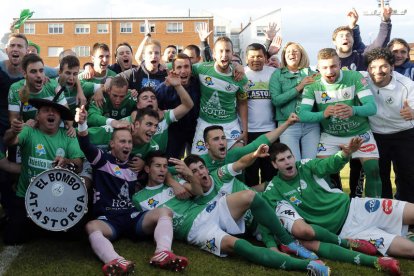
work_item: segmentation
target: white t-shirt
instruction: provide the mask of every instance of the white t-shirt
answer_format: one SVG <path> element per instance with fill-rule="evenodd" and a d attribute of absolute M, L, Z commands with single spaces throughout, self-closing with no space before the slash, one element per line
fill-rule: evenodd
<path fill-rule="evenodd" d="M 269 81 L 271 76 L 276 69 L 265 65 L 262 71 L 252 71 L 249 67 L 245 66 L 245 72 L 247 77 L 249 81 L 248 96 L 248 132 L 265 132 L 273 130 L 276 126 L 275 119 L 275 114 L 273 106 L 271 100 L 269 89 Z"/>

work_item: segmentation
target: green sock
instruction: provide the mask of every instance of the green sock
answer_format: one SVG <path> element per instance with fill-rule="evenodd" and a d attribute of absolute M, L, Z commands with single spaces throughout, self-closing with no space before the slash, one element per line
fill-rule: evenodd
<path fill-rule="evenodd" d="M 315 240 L 317 240 L 323 242 L 334 244 L 349 249 L 350 247 L 349 241 L 345 239 L 341 239 L 340 237 L 335 234 L 324 228 L 314 224 L 310 224 L 315 233 Z"/>
<path fill-rule="evenodd" d="M 371 256 L 344 248 L 337 245 L 323 242 L 321 242 L 318 251 L 316 252 L 318 256 L 336 261 L 340 261 L 360 265 L 372 267 L 376 267 L 377 257 Z"/>
<path fill-rule="evenodd" d="M 281 243 L 287 245 L 294 241 L 293 237 L 291 236 L 281 224 L 275 213 L 272 209 L 264 200 L 260 195 L 256 194 L 250 206 L 250 209 L 256 221 L 269 229 L 272 233 L 274 235 L 279 239 Z"/>
<path fill-rule="evenodd" d="M 262 247 L 255 246 L 243 239 L 240 239 L 235 242 L 234 247 L 234 252 L 239 255 L 256 264 L 259 264 L 268 267 L 281 269 L 288 270 L 299 270 L 306 271 L 309 260 L 298 259 L 282 254 L 276 252 L 266 248 Z"/>
<path fill-rule="evenodd" d="M 379 169 L 378 160 L 374 159 L 370 159 L 362 163 L 362 166 L 366 175 L 366 180 L 365 197 L 367 197 L 380 198 L 382 193 L 382 184 L 379 173 Z"/>

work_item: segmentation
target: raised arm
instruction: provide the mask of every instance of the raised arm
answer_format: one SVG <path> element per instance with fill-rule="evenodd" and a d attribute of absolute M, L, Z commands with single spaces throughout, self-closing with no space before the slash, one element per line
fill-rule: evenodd
<path fill-rule="evenodd" d="M 263 158 L 269 156 L 268 149 L 269 151 L 269 146 L 265 144 L 262 144 L 253 152 L 245 155 L 241 158 L 235 162 L 233 163 L 232 168 L 235 172 L 240 172 L 254 163 L 254 161 L 258 158 Z"/>
<path fill-rule="evenodd" d="M 166 86 L 173 86 L 179 97 L 181 102 L 181 104 L 175 108 L 173 110 L 174 115 L 177 120 L 181 119 L 183 117 L 193 108 L 194 104 L 189 94 L 186 90 L 181 84 L 181 80 L 178 74 L 177 74 L 173 71 L 169 71 L 165 81 Z"/>

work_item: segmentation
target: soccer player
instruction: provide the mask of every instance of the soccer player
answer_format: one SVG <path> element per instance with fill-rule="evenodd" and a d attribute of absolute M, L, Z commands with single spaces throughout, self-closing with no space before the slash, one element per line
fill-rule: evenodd
<path fill-rule="evenodd" d="M 298 244 L 286 233 L 276 218 L 269 206 L 253 191 L 243 191 L 223 197 L 209 205 L 199 205 L 190 200 L 178 200 L 170 188 L 164 184 L 165 177 L 167 170 L 167 158 L 161 152 L 153 152 L 148 158 L 145 169 L 148 174 L 148 180 L 146 188 L 133 195 L 134 206 L 139 210 L 151 210 L 163 205 L 174 211 L 174 229 L 176 238 L 184 240 L 218 256 L 225 256 L 229 253 L 233 252 L 255 263 L 274 268 L 283 268 L 287 270 L 308 270 L 319 273 L 318 275 L 329 275 L 329 269 L 320 262 L 296 259 L 265 248 L 255 246 L 244 240 L 230 235 L 244 232 L 243 214 L 250 208 L 255 217 L 271 229 L 274 234 L 284 233 L 279 238 L 297 248 Z M 261 149 L 242 160 L 237 164 L 230 164 L 215 172 L 215 178 L 224 181 L 233 177 L 232 173 L 238 170 L 237 166 L 244 162 L 248 163 L 254 158 L 267 155 L 267 151 Z M 194 195 L 195 175 L 181 160 L 171 158 L 169 162 L 175 162 L 177 171 L 188 181 L 182 181 L 183 185 L 190 188 Z M 275 217 L 273 221 L 269 217 Z"/>
<path fill-rule="evenodd" d="M 378 158 L 379 158 L 377 146 L 369 125 L 367 117 L 376 114 L 376 106 L 374 98 L 368 87 L 365 79 L 359 72 L 343 70 L 340 69 L 340 61 L 335 49 L 326 48 L 319 51 L 318 56 L 318 68 L 322 77 L 304 88 L 302 103 L 300 107 L 300 118 L 302 122 L 321 122 L 321 136 L 317 156 L 321 158 L 327 157 L 336 153 L 340 144 L 347 144 L 352 137 L 357 136 L 364 138 L 364 143 L 360 149 L 353 154 L 353 158 L 360 158 L 363 167 L 366 174 L 366 183 L 365 196 L 370 197 L 380 197 L 382 184 L 379 176 Z M 317 111 L 312 111 L 315 104 Z"/>
<path fill-rule="evenodd" d="M 104 263 L 103 269 L 104 275 L 125 275 L 134 269 L 134 263 L 122 257 L 115 251 L 111 241 L 116 239 L 123 235 L 131 238 L 148 236 L 153 234 L 157 245 L 154 255 L 149 263 L 159 267 L 179 271 L 185 268 L 188 263 L 187 258 L 175 255 L 171 251 L 173 237 L 172 222 L 172 212 L 164 207 L 146 212 L 137 212 L 130 201 L 136 186 L 137 174 L 129 169 L 128 162 L 132 147 L 132 136 L 129 129 L 114 129 L 110 143 L 111 151 L 106 153 L 96 147 L 89 142 L 87 121 L 86 121 L 87 113 L 83 106 L 77 111 L 77 119 L 79 126 L 78 139 L 82 150 L 93 168 L 94 188 L 94 195 L 93 210 L 95 219 L 87 223 L 86 228 L 93 251 Z"/>

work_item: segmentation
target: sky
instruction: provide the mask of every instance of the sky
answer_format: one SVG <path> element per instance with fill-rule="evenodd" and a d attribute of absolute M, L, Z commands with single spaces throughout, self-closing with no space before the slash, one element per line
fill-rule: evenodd
<path fill-rule="evenodd" d="M 376 16 L 364 16 L 363 12 L 377 8 L 377 0 L 351 0 L 341 1 L 333 0 L 329 1 L 317 0 L 290 0 L 286 1 L 272 0 L 240 0 L 234 1 L 212 0 L 206 1 L 184 0 L 177 1 L 165 0 L 140 0 L 136 1 L 114 0 L 72 0 L 68 1 L 52 0 L 29 1 L 16 0 L 3 3 L 0 12 L 0 37 L 7 32 L 10 24 L 14 18 L 19 16 L 21 10 L 27 8 L 35 12 L 33 18 L 62 18 L 107 17 L 183 16 L 188 16 L 189 10 L 192 16 L 211 14 L 230 19 L 234 27 L 238 27 L 241 23 L 245 26 L 250 18 L 255 19 L 281 7 L 282 11 L 282 19 L 281 30 L 284 44 L 289 41 L 298 42 L 304 46 L 311 60 L 311 64 L 315 64 L 317 51 L 322 48 L 332 47 L 331 34 L 336 27 L 347 24 L 346 13 L 354 7 L 360 14 L 359 24 L 363 41 L 366 45 L 377 36 L 379 28 L 380 18 Z M 393 27 L 391 37 L 400 37 L 410 42 L 414 42 L 414 0 L 390 0 L 390 6 L 394 9 L 407 11 L 406 15 L 392 16 Z"/>

